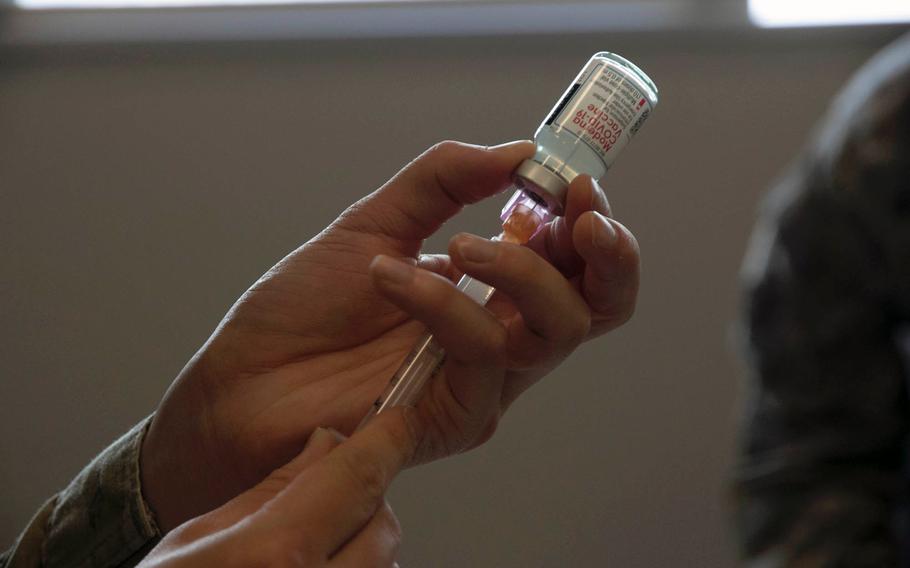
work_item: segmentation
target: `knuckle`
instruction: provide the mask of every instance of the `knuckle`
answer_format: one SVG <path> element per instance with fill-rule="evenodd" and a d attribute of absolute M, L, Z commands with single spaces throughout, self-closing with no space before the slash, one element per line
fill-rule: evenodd
<path fill-rule="evenodd" d="M 485 366 L 492 365 L 498 367 L 504 367 L 507 363 L 507 352 L 510 340 L 508 331 L 502 324 L 494 323 L 476 331 L 470 339 L 470 347 L 473 354 L 472 360 L 478 364 Z"/>
<path fill-rule="evenodd" d="M 455 294 L 456 290 L 450 281 L 439 275 L 426 271 L 419 272 L 416 283 L 420 293 L 423 297 L 421 303 L 430 308 L 436 313 L 443 313 L 449 310 L 456 299 Z"/>
<path fill-rule="evenodd" d="M 455 152 L 461 147 L 461 144 L 455 141 L 447 139 L 436 143 L 424 154 L 429 158 L 446 160 L 445 159 L 452 157 Z"/>
<path fill-rule="evenodd" d="M 506 353 L 509 340 L 508 330 L 501 324 L 496 326 L 491 326 L 488 339 L 484 343 L 487 347 L 487 356 L 495 362 L 501 364 L 505 364 Z"/>
<path fill-rule="evenodd" d="M 501 417 L 501 411 L 497 411 L 492 413 L 487 421 L 476 442 L 475 447 L 484 444 L 492 438 L 496 431 Z"/>
<path fill-rule="evenodd" d="M 550 360 L 553 356 L 550 350 L 542 348 L 531 350 L 518 347 L 509 351 L 508 362 L 507 364 L 509 369 L 519 371 L 532 369 L 539 366 L 544 362 Z"/>
<path fill-rule="evenodd" d="M 621 300 L 609 306 L 608 308 L 597 315 L 595 329 L 596 333 L 603 333 L 617 328 L 625 324 L 632 319 L 636 310 L 636 294 L 629 294 Z"/>
<path fill-rule="evenodd" d="M 592 325 L 592 319 L 589 311 L 585 309 L 584 313 L 575 318 L 571 318 L 571 326 L 568 332 L 567 342 L 573 346 L 577 345 L 583 341 L 590 333 Z"/>
<path fill-rule="evenodd" d="M 401 222 L 402 214 L 400 210 L 377 198 L 378 193 L 374 193 L 363 198 L 347 208 L 331 226 L 348 234 L 346 236 L 365 234 L 378 234 L 396 235 Z M 347 248 L 351 246 L 349 242 L 336 238 L 333 245 Z M 322 242 L 328 245 L 327 240 L 323 235 Z M 383 193 L 388 184 L 378 191 Z"/>

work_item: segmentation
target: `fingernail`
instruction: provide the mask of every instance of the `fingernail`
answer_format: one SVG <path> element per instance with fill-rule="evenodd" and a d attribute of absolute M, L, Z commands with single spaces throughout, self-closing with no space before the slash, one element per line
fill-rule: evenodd
<path fill-rule="evenodd" d="M 594 224 L 593 228 L 594 242 L 595 246 L 601 249 L 611 249 L 616 243 L 618 236 L 617 232 L 610 221 L 600 213 L 594 212 L 592 223 Z"/>
<path fill-rule="evenodd" d="M 506 148 L 524 145 L 533 144 L 533 142 L 528 140 L 521 140 L 517 141 L 512 141 L 488 147 L 489 150 L 498 150 Z"/>
<path fill-rule="evenodd" d="M 337 446 L 345 440 L 345 437 L 333 429 L 325 427 L 319 427 L 312 432 L 307 440 L 302 452 L 306 452 L 318 454 L 325 453 Z"/>
<path fill-rule="evenodd" d="M 602 189 L 597 180 L 591 176 L 586 176 L 590 184 L 590 188 L 592 189 L 592 192 L 596 198 L 597 192 L 602 192 Z"/>
<path fill-rule="evenodd" d="M 347 439 L 347 437 L 339 431 L 333 428 L 329 427 L 321 427 L 321 429 L 327 432 L 330 437 L 339 442 L 341 442 Z"/>
<path fill-rule="evenodd" d="M 611 218 L 613 215 L 612 208 L 606 193 L 600 184 L 596 180 L 592 178 L 592 184 L 594 191 L 595 199 L 599 201 L 599 207 L 595 206 L 596 209 L 605 216 Z"/>
<path fill-rule="evenodd" d="M 323 428 L 319 427 L 314 430 L 310 435 L 303 449 L 307 449 L 319 443 L 319 440 L 325 437 L 329 433 Z"/>
<path fill-rule="evenodd" d="M 595 211 L 607 217 L 612 217 L 612 211 L 605 192 L 596 179 L 589 177 L 590 187 L 590 198 L 591 200 L 589 210 Z"/>
<path fill-rule="evenodd" d="M 386 256 L 381 255 L 376 257 L 373 262 L 373 269 L 375 273 L 379 278 L 388 282 L 400 285 L 409 283 L 412 280 L 415 269 L 411 266 L 405 263 Z"/>
<path fill-rule="evenodd" d="M 496 255 L 496 245 L 491 241 L 470 235 L 464 235 L 459 237 L 457 244 L 458 250 L 462 257 L 469 262 L 480 263 L 484 263 L 492 261 Z"/>

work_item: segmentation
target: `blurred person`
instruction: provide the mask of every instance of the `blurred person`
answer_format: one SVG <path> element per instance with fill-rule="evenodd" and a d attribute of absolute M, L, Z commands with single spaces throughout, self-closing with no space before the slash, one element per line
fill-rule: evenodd
<path fill-rule="evenodd" d="M 275 265 L 240 298 L 169 388 L 156 411 L 98 456 L 65 489 L 50 499 L 37 513 L 12 548 L 0 557 L 0 566 L 134 566 L 150 552 L 148 566 L 213 565 L 392 566 L 397 545 L 397 522 L 381 496 L 398 469 L 465 451 L 490 439 L 502 414 L 520 394 L 562 362 L 580 343 L 621 325 L 632 316 L 638 291 L 639 253 L 634 235 L 612 218 L 605 193 L 589 176 L 578 176 L 569 187 L 565 216 L 551 222 L 524 247 L 459 233 L 449 243 L 449 255 L 420 255 L 422 242 L 465 206 L 508 188 L 513 169 L 536 152 L 534 144 L 526 141 L 485 148 L 452 142 L 440 143 L 417 158 L 379 189 L 346 209 L 330 226 Z M 414 410 L 390 412 L 344 442 L 317 427 L 351 434 L 425 327 L 433 333 L 448 355 Z M 464 272 L 499 289 L 485 309 L 457 290 L 452 282 Z"/>
<path fill-rule="evenodd" d="M 746 303 L 744 317 L 748 342 L 751 379 L 736 490 L 737 521 L 742 550 L 751 567 L 877 567 L 910 565 L 910 524 L 907 517 L 908 463 L 910 316 L 910 34 L 895 42 L 864 66 L 837 97 L 809 149 L 770 194 L 752 238 L 744 269 Z"/>

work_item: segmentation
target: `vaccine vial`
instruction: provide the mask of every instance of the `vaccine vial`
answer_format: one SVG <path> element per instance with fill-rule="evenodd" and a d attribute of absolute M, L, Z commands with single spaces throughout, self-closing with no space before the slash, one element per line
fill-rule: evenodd
<path fill-rule="evenodd" d="M 634 64 L 615 54 L 600 51 L 591 58 L 536 131 L 534 138 L 537 145 L 535 156 L 521 163 L 512 176 L 517 189 L 501 212 L 502 232 L 497 239 L 517 244 L 525 244 L 552 219 L 564 213 L 569 183 L 580 174 L 587 174 L 596 179 L 604 176 L 618 155 L 640 128 L 658 103 L 658 91 L 653 82 Z M 416 404 L 426 383 L 444 363 L 445 351 L 428 331 L 417 342 L 361 423 L 361 428 L 376 414 L 390 407 Z M 485 305 L 496 290 L 491 286 L 466 275 L 457 283 L 457 288 L 481 305 Z"/>
<path fill-rule="evenodd" d="M 658 88 L 644 72 L 625 58 L 609 52 L 599 52 L 592 56 L 535 132 L 534 138 L 537 148 L 535 156 L 521 163 L 513 175 L 517 191 L 502 211 L 504 241 L 526 243 L 534 233 L 555 216 L 563 214 L 568 185 L 578 174 L 587 174 L 596 179 L 602 179 L 621 151 L 638 131 L 658 103 Z"/>

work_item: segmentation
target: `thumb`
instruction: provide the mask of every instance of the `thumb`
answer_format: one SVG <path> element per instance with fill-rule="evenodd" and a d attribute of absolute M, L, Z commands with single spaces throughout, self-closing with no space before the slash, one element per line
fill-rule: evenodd
<path fill-rule="evenodd" d="M 348 210 L 341 221 L 343 226 L 371 233 L 376 233 L 402 240 L 421 240 L 430 236 L 448 219 L 458 213 L 464 205 L 476 202 L 504 190 L 511 182 L 511 174 L 523 160 L 533 156 L 536 147 L 529 141 L 512 142 L 489 148 L 452 141 L 446 141 L 435 145 L 415 159 L 384 185 Z"/>
<path fill-rule="evenodd" d="M 369 424 L 333 449 L 324 457 L 305 469 L 280 493 L 262 508 L 257 524 L 271 534 L 283 533 L 298 540 L 300 535 L 308 535 L 309 542 L 318 543 L 322 553 L 329 555 L 346 542 L 364 526 L 382 505 L 386 489 L 402 467 L 412 460 L 420 435 L 419 423 L 412 408 L 396 408 L 376 416 Z"/>

